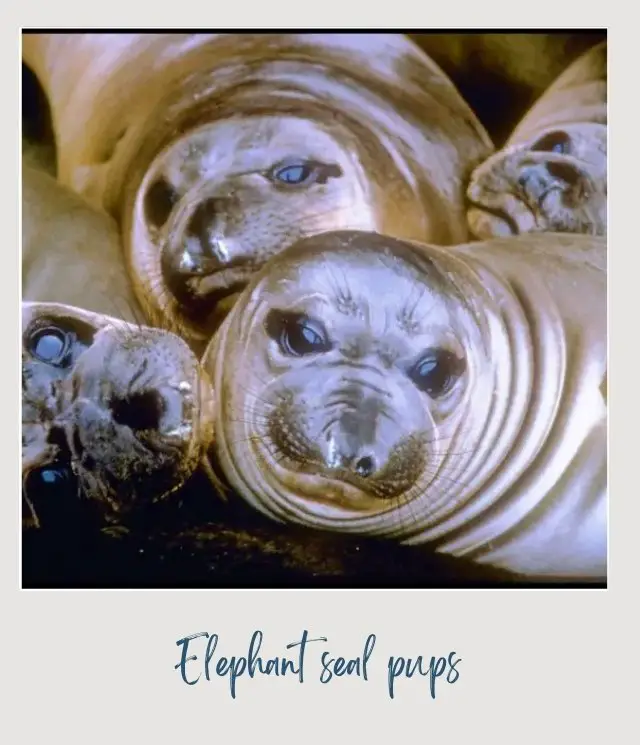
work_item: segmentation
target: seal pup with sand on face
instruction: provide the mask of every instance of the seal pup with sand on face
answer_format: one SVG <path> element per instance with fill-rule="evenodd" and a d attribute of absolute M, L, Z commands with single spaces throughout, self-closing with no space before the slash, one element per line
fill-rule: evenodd
<path fill-rule="evenodd" d="M 203 361 L 216 391 L 213 456 L 236 492 L 257 509 L 275 519 L 341 532 L 380 536 L 415 544 L 428 543 L 438 550 L 527 575 L 600 579 L 606 575 L 606 402 L 602 391 L 606 375 L 606 280 L 604 240 L 588 236 L 532 235 L 444 248 L 358 231 L 339 231 L 305 239 L 271 260 L 246 288 L 207 349 Z"/>
<path fill-rule="evenodd" d="M 503 149 L 491 156 L 473 172 L 467 192 L 470 205 L 468 216 L 471 231 L 478 238 L 522 233 L 551 231 L 605 235 L 607 223 L 607 46 L 605 42 L 597 45 L 576 60 L 556 81 L 534 106 L 515 130 Z"/>
<path fill-rule="evenodd" d="M 42 524 L 41 511 L 50 516 L 78 506 L 65 501 L 65 495 L 77 503 L 86 498 L 101 508 L 105 520 L 114 522 L 135 506 L 162 498 L 182 485 L 196 468 L 211 437 L 212 402 L 208 382 L 184 340 L 163 330 L 131 325 L 117 319 L 61 304 L 24 302 L 23 306 L 22 393 L 22 457 L 23 495 L 29 507 L 26 524 Z"/>
<path fill-rule="evenodd" d="M 398 34 L 304 34 L 28 34 L 23 37 L 23 58 L 37 76 L 49 99 L 56 136 L 60 180 L 115 215 L 121 225 L 128 265 L 138 297 L 152 323 L 171 318 L 186 339 L 206 343 L 227 306 L 266 259 L 305 235 L 341 228 L 361 228 L 449 245 L 468 239 L 463 192 L 471 170 L 494 150 L 488 135 L 445 74 L 405 36 Z"/>

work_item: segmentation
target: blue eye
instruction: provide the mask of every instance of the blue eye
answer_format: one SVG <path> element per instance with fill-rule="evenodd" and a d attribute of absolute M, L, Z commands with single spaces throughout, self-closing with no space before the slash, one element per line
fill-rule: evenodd
<path fill-rule="evenodd" d="M 286 166 L 277 170 L 274 174 L 275 179 L 285 184 L 300 184 L 308 180 L 313 175 L 315 168 L 307 164 L 297 164 Z"/>
<path fill-rule="evenodd" d="M 342 176 L 342 170 L 337 164 L 326 164 L 315 161 L 293 160 L 288 162 L 278 164 L 265 174 L 272 182 L 282 185 L 293 186 L 317 184 L 326 184 L 329 178 Z"/>
<path fill-rule="evenodd" d="M 465 361 L 447 350 L 441 349 L 429 349 L 409 371 L 409 377 L 418 388 L 433 398 L 438 398 L 449 391 L 465 369 Z"/>
<path fill-rule="evenodd" d="M 29 344 L 31 354 L 40 361 L 49 364 L 59 367 L 64 367 L 68 366 L 70 358 L 70 345 L 68 335 L 53 326 L 38 330 L 31 338 Z"/>
<path fill-rule="evenodd" d="M 48 525 L 64 522 L 70 516 L 70 510 L 75 507 L 78 496 L 78 482 L 70 467 L 62 463 L 54 463 L 30 472 L 23 487 L 25 495 L 31 504 L 41 524 Z"/>
<path fill-rule="evenodd" d="M 68 484 L 71 479 L 71 473 L 69 468 L 44 468 L 39 471 L 39 477 L 42 485 L 49 487 L 61 487 L 64 485 Z"/>
<path fill-rule="evenodd" d="M 326 330 L 321 322 L 300 314 L 290 313 L 276 310 L 272 310 L 268 315 L 265 324 L 266 330 L 270 337 L 277 341 L 283 353 L 292 356 L 302 356 L 329 351 L 331 346 Z"/>
<path fill-rule="evenodd" d="M 532 145 L 531 151 L 551 152 L 557 154 L 570 154 L 571 148 L 571 140 L 568 134 L 563 131 L 554 131 L 545 135 Z"/>

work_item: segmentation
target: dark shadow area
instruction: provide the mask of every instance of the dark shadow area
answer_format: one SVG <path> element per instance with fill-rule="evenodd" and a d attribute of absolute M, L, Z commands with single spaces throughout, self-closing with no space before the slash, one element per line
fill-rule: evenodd
<path fill-rule="evenodd" d="M 128 522 L 128 532 L 110 536 L 91 528 L 74 529 L 74 524 L 58 525 L 56 531 L 34 530 L 23 532 L 23 588 L 377 588 L 510 588 L 531 586 L 532 581 L 505 572 L 436 553 L 428 547 L 404 547 L 386 541 L 350 537 L 276 524 L 263 518 L 240 502 L 229 504 L 217 499 L 204 474 L 196 474 L 189 484 L 165 503 L 151 506 Z M 535 587 L 579 587 L 585 585 L 539 581 L 533 581 Z"/>
<path fill-rule="evenodd" d="M 27 150 L 43 169 L 55 174 L 56 168 L 55 145 L 55 137 L 50 108 L 46 95 L 34 73 L 23 63 L 21 72 L 22 80 L 22 142 L 23 154 Z"/>
<path fill-rule="evenodd" d="M 555 32 L 459 33 L 411 33 L 411 37 L 447 74 L 488 131 L 499 149 L 526 112 L 563 71 L 576 59 L 594 45 L 606 39 L 606 31 L 578 31 L 564 30 Z"/>

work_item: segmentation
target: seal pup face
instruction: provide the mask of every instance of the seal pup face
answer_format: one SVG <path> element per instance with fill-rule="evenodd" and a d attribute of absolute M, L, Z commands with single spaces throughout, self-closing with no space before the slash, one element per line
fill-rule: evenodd
<path fill-rule="evenodd" d="M 477 426 L 491 397 L 492 380 L 479 374 L 488 365 L 475 312 L 444 268 L 411 244 L 372 233 L 343 231 L 306 238 L 270 261 L 242 295 L 206 351 L 203 363 L 213 376 L 221 405 L 215 427 L 215 456 L 230 482 L 248 501 L 272 516 L 334 528 L 344 521 L 388 514 L 387 529 L 393 532 L 393 510 L 420 498 L 427 512 L 450 508 L 445 495 L 470 452 L 457 452 L 462 434 Z M 471 394 L 482 399 L 475 409 L 479 419 L 468 415 Z"/>
<path fill-rule="evenodd" d="M 543 94 L 515 129 L 505 147 L 499 152 L 491 156 L 472 173 L 467 192 L 470 208 L 467 215 L 471 232 L 480 239 L 532 232 L 561 232 L 606 235 L 607 205 L 607 45 L 603 42 L 594 46 L 572 63 Z"/>
<path fill-rule="evenodd" d="M 165 315 L 178 318 L 178 325 L 199 329 L 211 328 L 210 318 L 218 318 L 265 260 L 301 237 L 345 226 L 375 228 L 376 218 L 365 173 L 358 161 L 356 143 L 351 150 L 341 146 L 328 128 L 314 121 L 282 116 L 249 116 L 220 121 L 184 136 L 159 155 L 143 182 L 135 209 L 142 234 L 132 257 L 136 276 L 145 286 L 144 291 Z"/>
<path fill-rule="evenodd" d="M 474 171 L 466 194 L 471 205 L 468 215 L 471 230 L 479 239 L 531 232 L 568 232 L 601 235 L 606 232 L 607 185 L 607 132 L 605 126 L 594 122 L 548 128 L 526 142 L 507 147 L 491 157 Z"/>
<path fill-rule="evenodd" d="M 191 351 L 181 339 L 163 330 L 140 327 L 73 307 L 50 303 L 23 303 L 22 356 L 22 459 L 23 498 L 27 508 L 23 524 L 38 526 L 74 515 L 82 498 L 95 501 L 109 522 L 138 503 L 158 499 L 179 487 L 195 468 L 210 439 L 211 399 L 208 383 Z"/>

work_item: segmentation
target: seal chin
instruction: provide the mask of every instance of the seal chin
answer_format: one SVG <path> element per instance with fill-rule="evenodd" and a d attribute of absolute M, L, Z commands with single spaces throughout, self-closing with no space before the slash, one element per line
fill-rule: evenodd
<path fill-rule="evenodd" d="M 395 507 L 404 500 L 402 493 L 392 499 L 380 497 L 372 491 L 371 484 L 347 471 L 324 468 L 320 465 L 300 464 L 300 468 L 290 468 L 280 463 L 271 462 L 269 476 L 277 487 L 275 504 L 280 503 L 280 507 L 286 512 L 297 512 L 323 516 L 327 518 L 354 515 L 370 515 L 381 514 Z"/>

